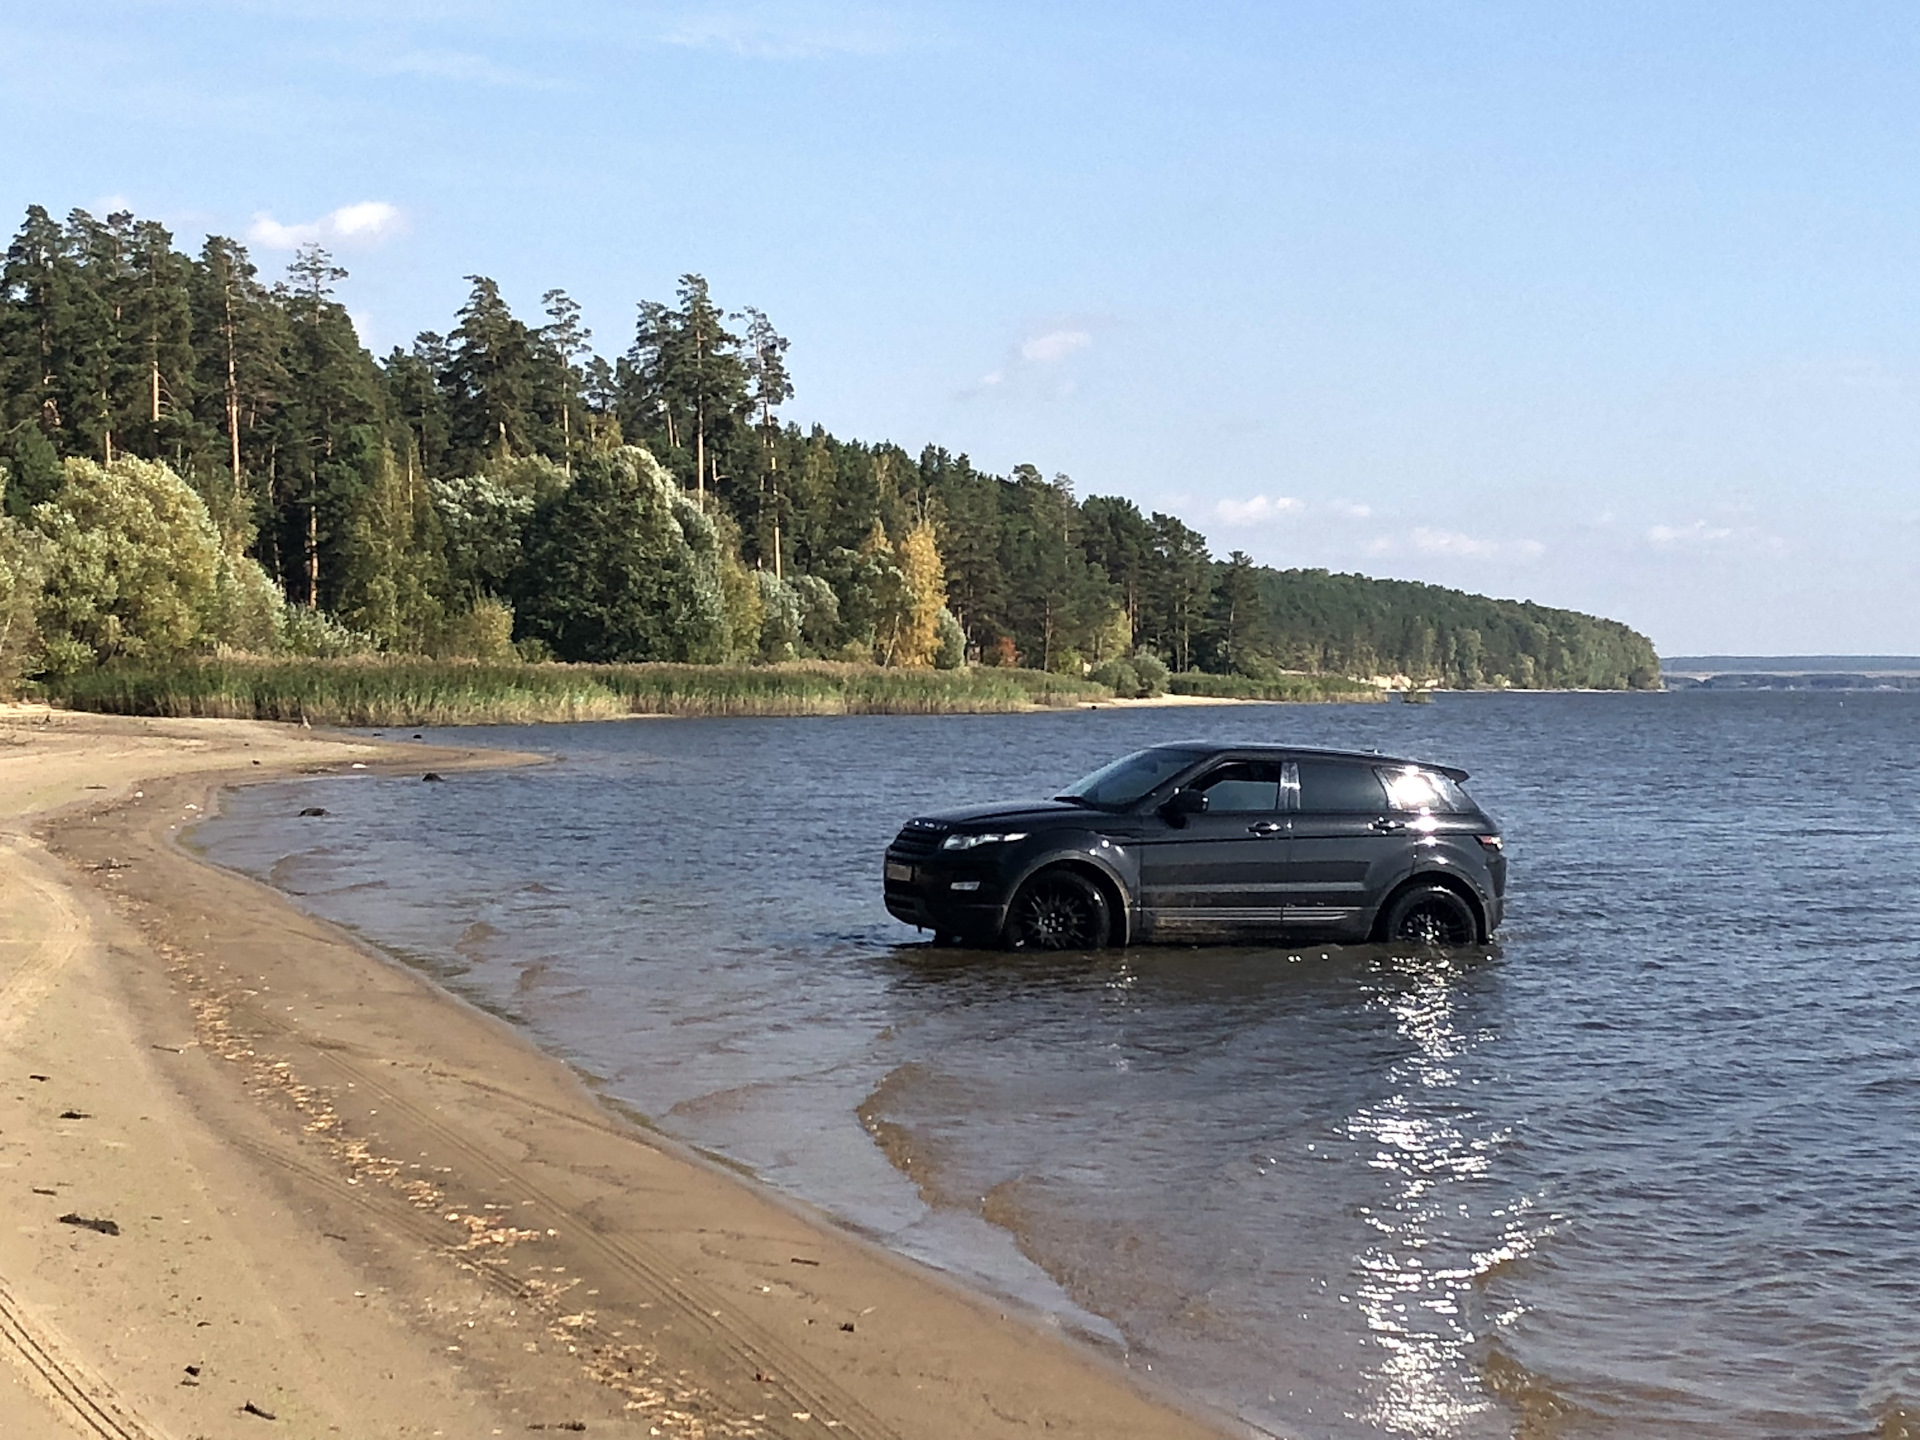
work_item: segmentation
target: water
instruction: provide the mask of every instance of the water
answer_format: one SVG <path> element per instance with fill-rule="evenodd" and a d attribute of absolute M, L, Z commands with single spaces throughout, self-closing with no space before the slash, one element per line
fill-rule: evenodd
<path fill-rule="evenodd" d="M 1313 1436 L 1911 1435 L 1920 1422 L 1920 808 L 1912 778 L 1920 696 L 1694 695 L 1440 696 L 1434 705 L 1102 711 L 1030 716 L 636 723 L 457 733 L 564 757 L 545 769 L 456 776 L 446 785 L 347 776 L 242 790 L 198 836 L 214 860 L 261 875 L 502 1013 L 676 1135 L 731 1158 L 905 1250 L 1031 1305 L 1270 1433 Z M 1185 737 L 1372 746 L 1463 765 L 1506 829 L 1514 876 L 1509 923 L 1491 954 L 1401 957 L 1375 949 L 1151 949 L 1060 960 L 932 950 L 881 908 L 878 857 L 902 818 L 949 804 L 1039 794 L 1131 747 Z"/>

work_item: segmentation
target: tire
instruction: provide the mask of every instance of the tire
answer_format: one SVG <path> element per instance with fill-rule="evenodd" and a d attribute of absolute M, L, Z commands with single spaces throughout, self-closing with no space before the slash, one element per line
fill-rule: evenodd
<path fill-rule="evenodd" d="M 1105 893 L 1087 878 L 1066 869 L 1047 870 L 1027 881 L 1009 908 L 1004 938 L 1009 948 L 1054 951 L 1086 951 L 1106 948 L 1111 934 L 1110 907 Z"/>
<path fill-rule="evenodd" d="M 1479 937 L 1478 919 L 1469 903 L 1453 889 L 1436 884 L 1413 887 L 1401 894 L 1389 906 L 1380 925 L 1380 938 L 1387 943 L 1436 948 L 1455 948 L 1476 943 Z"/>

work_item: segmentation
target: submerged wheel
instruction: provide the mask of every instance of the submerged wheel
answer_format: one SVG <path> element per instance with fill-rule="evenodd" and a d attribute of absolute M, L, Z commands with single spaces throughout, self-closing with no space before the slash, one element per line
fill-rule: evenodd
<path fill-rule="evenodd" d="M 1388 909 L 1381 926 L 1381 936 L 1386 942 L 1429 947 L 1458 947 L 1474 943 L 1478 937 L 1478 920 L 1468 902 L 1455 891 L 1442 885 L 1428 885 L 1411 889 L 1397 898 Z"/>
<path fill-rule="evenodd" d="M 1069 870 L 1044 871 L 1025 884 L 1010 907 L 1005 934 L 1009 948 L 1062 951 L 1102 949 L 1107 945 L 1111 931 L 1109 904 L 1103 891 L 1091 881 Z"/>

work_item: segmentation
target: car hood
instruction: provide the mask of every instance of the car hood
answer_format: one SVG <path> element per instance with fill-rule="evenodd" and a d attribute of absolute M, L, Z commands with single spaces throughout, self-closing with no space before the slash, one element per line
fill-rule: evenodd
<path fill-rule="evenodd" d="M 974 827 L 989 822 L 1027 825 L 1056 823 L 1076 817 L 1088 820 L 1102 817 L 1107 813 L 1064 802 L 1026 801 L 966 806 L 919 817 L 915 823 L 932 823 L 948 829 Z"/>

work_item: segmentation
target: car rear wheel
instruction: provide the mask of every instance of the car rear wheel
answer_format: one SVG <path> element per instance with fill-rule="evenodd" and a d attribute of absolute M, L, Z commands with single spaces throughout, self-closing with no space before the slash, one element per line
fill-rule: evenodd
<path fill-rule="evenodd" d="M 1384 917 L 1380 933 L 1386 942 L 1437 948 L 1471 945 L 1478 939 L 1478 923 L 1471 906 L 1455 891 L 1440 884 L 1413 888 L 1395 899 Z"/>
<path fill-rule="evenodd" d="M 1068 870 L 1044 871 L 1023 886 L 1009 910 L 1005 936 L 1009 948 L 1058 951 L 1102 949 L 1108 944 L 1111 926 L 1109 903 L 1100 888 L 1085 878 Z"/>

